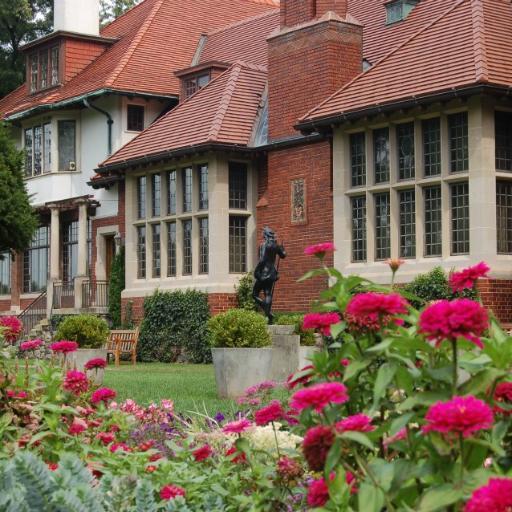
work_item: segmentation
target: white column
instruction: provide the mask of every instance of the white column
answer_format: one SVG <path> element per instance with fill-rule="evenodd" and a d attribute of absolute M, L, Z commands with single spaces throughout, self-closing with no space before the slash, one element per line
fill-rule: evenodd
<path fill-rule="evenodd" d="M 80 277 L 85 277 L 87 274 L 88 247 L 87 246 L 88 229 L 87 208 L 87 203 L 85 202 L 79 204 L 78 234 L 78 251 L 77 274 Z"/>
<path fill-rule="evenodd" d="M 50 279 L 57 282 L 60 278 L 60 221 L 59 210 L 55 207 L 51 207 L 51 218 L 50 241 Z"/>

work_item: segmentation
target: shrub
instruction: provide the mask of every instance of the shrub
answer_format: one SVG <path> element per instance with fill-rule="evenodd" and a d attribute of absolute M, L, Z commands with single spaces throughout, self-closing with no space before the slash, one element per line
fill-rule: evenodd
<path fill-rule="evenodd" d="M 69 316 L 60 323 L 54 337 L 57 340 L 72 340 L 77 342 L 81 348 L 100 348 L 106 343 L 109 333 L 109 329 L 106 321 L 98 316 L 83 314 L 85 315 L 77 315 Z"/>
<path fill-rule="evenodd" d="M 237 297 L 238 307 L 245 310 L 252 311 L 257 311 L 258 308 L 252 296 L 254 283 L 254 276 L 250 273 L 246 273 L 240 280 L 238 284 L 235 288 L 236 293 Z"/>
<path fill-rule="evenodd" d="M 249 311 L 241 309 L 233 309 L 211 318 L 208 325 L 210 336 L 210 342 L 213 347 L 240 348 L 244 347 L 248 348 L 263 347 L 270 345 L 271 341 L 270 336 L 267 330 L 267 324 L 265 318 L 261 315 L 253 311 Z"/>
<path fill-rule="evenodd" d="M 124 247 L 119 252 L 115 257 L 112 266 L 109 284 L 109 312 L 112 322 L 112 329 L 120 328 L 122 324 L 121 303 L 121 294 L 125 287 L 125 276 L 124 253 Z"/>
<path fill-rule="evenodd" d="M 294 325 L 294 334 L 300 335 L 300 342 L 302 346 L 314 346 L 316 342 L 314 330 L 308 329 L 303 329 L 303 323 L 304 315 L 297 313 L 290 314 L 281 314 L 277 316 L 276 323 L 278 325 Z"/>
<path fill-rule="evenodd" d="M 188 291 L 164 292 L 157 291 L 151 296 L 146 298 L 144 304 L 144 314 L 138 347 L 138 358 L 145 362 L 173 362 L 176 358 L 177 348 L 181 348 L 189 361 L 196 363 L 210 362 L 211 358 L 207 334 L 207 324 L 209 317 L 208 294 L 193 290 Z"/>

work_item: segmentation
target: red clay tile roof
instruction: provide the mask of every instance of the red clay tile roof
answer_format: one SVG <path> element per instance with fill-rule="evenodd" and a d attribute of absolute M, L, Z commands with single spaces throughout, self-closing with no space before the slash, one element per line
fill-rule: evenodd
<path fill-rule="evenodd" d="M 430 17 L 430 22 L 392 50 L 372 68 L 359 76 L 303 117 L 300 122 L 310 122 L 343 114 L 354 113 L 377 106 L 385 105 L 477 84 L 487 84 L 512 86 L 512 5 L 510 0 L 445 0 L 442 14 L 423 11 L 423 15 Z M 423 1 L 410 16 L 412 21 L 414 14 L 421 14 L 420 7 L 430 5 L 430 1 Z M 403 24 L 409 23 L 409 17 Z"/>
<path fill-rule="evenodd" d="M 30 96 L 25 85 L 0 100 L 0 113 L 4 117 L 39 106 L 70 100 L 95 91 L 107 90 L 166 96 L 179 95 L 179 81 L 174 72 L 190 65 L 200 35 L 245 18 L 268 12 L 278 6 L 278 0 L 145 0 L 102 30 L 101 35 L 105 37 L 116 37 L 120 40 L 115 43 L 82 72 L 60 88 Z"/>
<path fill-rule="evenodd" d="M 215 144 L 224 144 L 246 146 L 251 142 L 255 120 L 260 109 L 261 101 L 266 85 L 267 74 L 265 68 L 251 64 L 236 62 L 225 72 L 164 116 L 101 164 L 100 167 L 123 163 L 132 159 L 144 158 L 150 155 L 164 155 L 178 149 Z"/>

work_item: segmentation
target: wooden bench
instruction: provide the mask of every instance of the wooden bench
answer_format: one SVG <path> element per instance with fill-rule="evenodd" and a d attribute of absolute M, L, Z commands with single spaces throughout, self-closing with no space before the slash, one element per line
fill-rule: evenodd
<path fill-rule="evenodd" d="M 110 355 L 114 355 L 115 365 L 120 366 L 120 357 L 124 354 L 128 354 L 131 356 L 131 360 L 134 366 L 136 363 L 137 346 L 139 335 L 139 328 L 132 330 L 111 330 L 107 343 L 105 347 L 107 351 L 107 362 Z"/>

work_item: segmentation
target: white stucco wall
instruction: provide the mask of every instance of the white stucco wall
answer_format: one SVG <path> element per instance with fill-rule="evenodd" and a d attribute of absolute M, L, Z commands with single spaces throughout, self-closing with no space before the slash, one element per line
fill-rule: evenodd
<path fill-rule="evenodd" d="M 99 16 L 100 4 L 99 0 L 55 0 L 54 5 L 54 31 L 60 30 L 98 36 L 99 34 Z"/>

